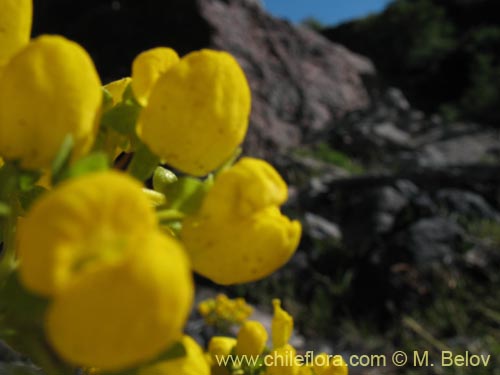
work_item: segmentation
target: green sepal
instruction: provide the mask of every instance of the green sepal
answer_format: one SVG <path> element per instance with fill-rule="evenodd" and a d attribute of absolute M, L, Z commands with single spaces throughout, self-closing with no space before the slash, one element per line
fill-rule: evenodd
<path fill-rule="evenodd" d="M 104 152 L 96 151 L 78 160 L 65 170 L 59 174 L 57 183 L 58 182 L 92 173 L 104 171 L 109 169 L 109 161 L 107 156 Z"/>
<path fill-rule="evenodd" d="M 146 145 L 141 142 L 136 146 L 136 150 L 127 170 L 132 176 L 141 181 L 144 181 L 150 178 L 153 174 L 160 161 L 158 157 L 152 152 L 149 149 Z"/>
<path fill-rule="evenodd" d="M 101 121 L 102 125 L 110 128 L 121 134 L 130 135 L 135 134 L 135 129 L 137 120 L 142 107 L 134 98 L 132 89 L 130 83 L 125 89 L 122 97 L 122 101 L 117 104 L 113 107 L 105 111 Z"/>
<path fill-rule="evenodd" d="M 102 108 L 103 112 L 105 112 L 112 108 L 113 104 L 113 97 L 111 93 L 104 87 L 102 87 L 103 99 L 103 104 Z"/>
<path fill-rule="evenodd" d="M 182 177 L 175 182 L 166 186 L 160 191 L 167 197 L 167 207 L 171 210 L 176 210 L 186 214 L 194 214 L 200 207 L 207 192 L 212 187 L 212 180 L 209 178 L 204 181 L 191 177 Z"/>

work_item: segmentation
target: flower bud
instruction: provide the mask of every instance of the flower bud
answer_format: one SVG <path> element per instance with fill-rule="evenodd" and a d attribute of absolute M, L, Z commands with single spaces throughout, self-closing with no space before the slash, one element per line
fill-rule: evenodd
<path fill-rule="evenodd" d="M 241 327 L 238 333 L 237 338 L 236 353 L 239 355 L 256 356 L 261 354 L 264 350 L 268 337 L 267 332 L 265 328 L 260 322 L 256 321 L 246 321 Z"/>
<path fill-rule="evenodd" d="M 272 340 L 274 348 L 278 348 L 283 346 L 287 344 L 292 334 L 293 328 L 293 319 L 286 311 L 281 308 L 281 302 L 279 299 L 275 299 L 271 302 L 273 302 L 274 311 L 274 315 L 272 321 Z"/>

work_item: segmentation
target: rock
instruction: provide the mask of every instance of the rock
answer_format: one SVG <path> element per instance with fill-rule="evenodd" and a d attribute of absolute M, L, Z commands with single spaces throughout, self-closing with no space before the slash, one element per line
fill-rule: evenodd
<path fill-rule="evenodd" d="M 462 228 L 452 220 L 441 217 L 433 217 L 419 220 L 410 226 L 407 231 L 399 235 L 399 243 L 401 247 L 406 249 L 412 257 L 419 269 L 423 270 L 427 270 L 434 264 L 451 265 L 455 260 L 459 253 L 459 246 L 464 237 L 464 232 Z"/>
<path fill-rule="evenodd" d="M 121 0 L 118 7 L 113 7 L 113 3 L 94 0 L 76 0 L 69 3 L 62 0 L 47 0 L 41 2 L 35 13 L 34 34 L 47 33 L 60 33 L 82 44 L 90 52 L 105 82 L 130 74 L 130 64 L 137 53 L 149 48 L 162 45 L 171 46 L 183 54 L 192 50 L 208 47 L 229 51 L 238 59 L 248 77 L 253 95 L 251 125 L 246 142 L 246 152 L 254 155 L 267 156 L 277 150 L 285 150 L 316 138 L 329 126 L 336 123 L 348 112 L 367 108 L 371 102 L 369 92 L 363 81 L 375 74 L 373 63 L 360 56 L 306 28 L 296 26 L 268 15 L 257 0 L 147 0 L 138 3 L 132 0 Z"/>
<path fill-rule="evenodd" d="M 341 240 L 342 234 L 338 225 L 329 221 L 321 216 L 316 215 L 312 213 L 306 213 L 304 217 L 305 225 L 305 232 L 312 238 L 316 240 Z"/>
<path fill-rule="evenodd" d="M 492 220 L 498 221 L 500 217 L 499 213 L 491 207 L 489 203 L 481 196 L 472 192 L 455 189 L 442 189 L 437 192 L 436 195 L 437 202 L 447 210 L 450 214 L 461 216 L 467 219 Z"/>

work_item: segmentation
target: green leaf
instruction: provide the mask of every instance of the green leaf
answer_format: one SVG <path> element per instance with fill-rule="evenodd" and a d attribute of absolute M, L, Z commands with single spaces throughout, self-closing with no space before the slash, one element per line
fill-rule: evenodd
<path fill-rule="evenodd" d="M 32 365 L 19 363 L 0 363 L 0 374 L 5 375 L 44 375 L 41 369 L 36 368 Z"/>
<path fill-rule="evenodd" d="M 1 202 L 0 203 L 0 217 L 6 217 L 10 214 L 11 210 L 9 205 L 5 203 Z"/>
<path fill-rule="evenodd" d="M 51 170 L 51 175 L 54 182 L 57 181 L 57 178 L 62 171 L 66 168 L 70 161 L 70 160 L 74 145 L 74 141 L 72 136 L 68 134 L 64 139 L 58 152 L 55 158 L 52 163 Z"/>
<path fill-rule="evenodd" d="M 137 147 L 133 157 L 128 167 L 128 172 L 134 177 L 141 181 L 144 181 L 151 177 L 159 163 L 159 158 L 155 154 L 151 152 L 147 146 L 142 143 L 138 143 Z"/>

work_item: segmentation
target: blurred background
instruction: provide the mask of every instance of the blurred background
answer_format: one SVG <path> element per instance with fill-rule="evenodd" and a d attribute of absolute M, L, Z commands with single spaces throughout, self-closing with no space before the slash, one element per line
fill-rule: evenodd
<path fill-rule="evenodd" d="M 460 353 L 491 354 L 493 363 L 488 368 L 404 368 L 352 369 L 351 374 L 500 374 L 500 184 L 500 3 L 496 0 L 124 0 L 35 0 L 34 34 L 57 33 L 79 42 L 90 52 L 105 83 L 128 75 L 135 54 L 158 45 L 171 46 L 182 54 L 205 47 L 224 49 L 235 55 L 246 72 L 253 92 L 253 109 L 245 153 L 266 158 L 276 166 L 290 184 L 290 199 L 284 210 L 303 221 L 304 235 L 299 251 L 286 267 L 267 280 L 229 289 L 231 296 L 244 296 L 268 315 L 271 297 L 280 297 L 296 319 L 298 346 L 344 354 L 390 353 L 395 350 L 429 350 L 431 357 L 447 349 Z M 218 287 L 200 279 L 198 283 L 206 294 L 218 292 Z M 203 340 L 203 332 L 193 333 Z"/>

